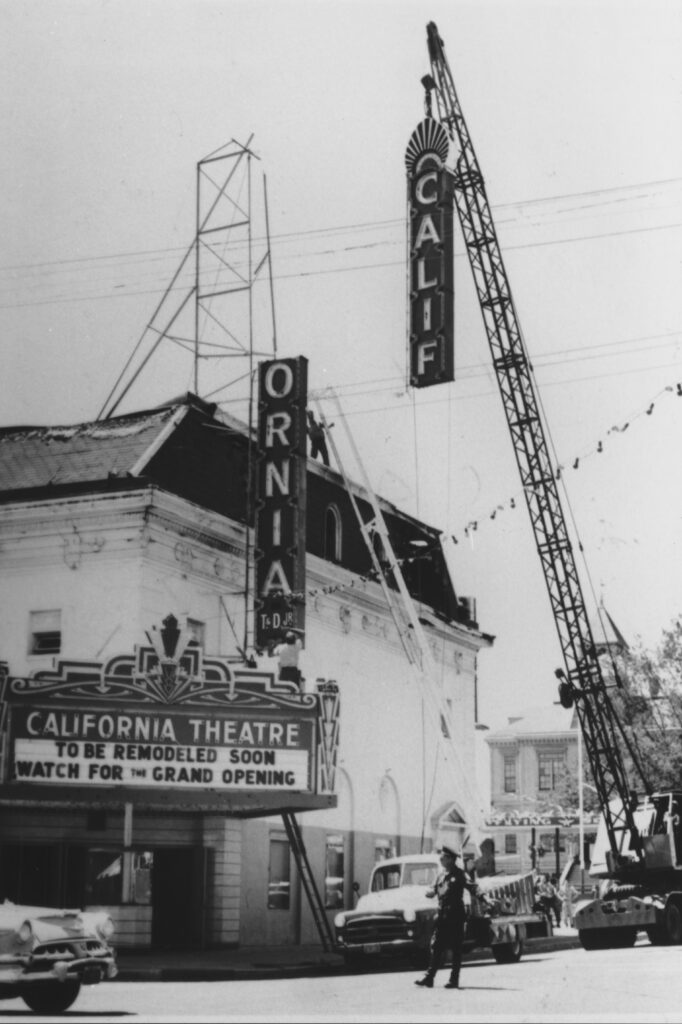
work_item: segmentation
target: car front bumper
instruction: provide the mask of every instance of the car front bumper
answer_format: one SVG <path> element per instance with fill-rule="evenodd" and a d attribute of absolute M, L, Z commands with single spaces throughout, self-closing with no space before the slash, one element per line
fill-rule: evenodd
<path fill-rule="evenodd" d="M 84 985 L 93 985 L 102 981 L 114 979 L 119 972 L 113 952 L 110 956 L 96 957 L 89 956 L 73 959 L 36 960 L 30 957 L 25 957 L 8 959 L 0 957 L 0 987 L 9 986 L 25 986 L 48 981 L 55 982 L 77 981 Z"/>

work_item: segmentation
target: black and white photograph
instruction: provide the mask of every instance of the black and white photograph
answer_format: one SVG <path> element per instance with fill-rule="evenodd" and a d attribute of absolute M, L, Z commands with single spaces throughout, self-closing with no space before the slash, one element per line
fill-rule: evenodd
<path fill-rule="evenodd" d="M 682 371 L 682 4 L 673 0 L 0 0 L 0 1021 L 427 1022 L 682 1021 Z"/>

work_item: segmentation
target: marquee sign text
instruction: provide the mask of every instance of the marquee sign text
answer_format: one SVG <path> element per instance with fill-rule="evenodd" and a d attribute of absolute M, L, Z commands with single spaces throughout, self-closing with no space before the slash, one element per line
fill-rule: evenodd
<path fill-rule="evenodd" d="M 313 718 L 270 717 L 237 713 L 233 715 L 161 711 L 134 713 L 111 711 L 79 711 L 31 706 L 14 706 L 11 713 L 12 776 L 14 782 L 66 783 L 229 790 L 242 789 L 313 791 L 314 779 L 315 728 Z"/>

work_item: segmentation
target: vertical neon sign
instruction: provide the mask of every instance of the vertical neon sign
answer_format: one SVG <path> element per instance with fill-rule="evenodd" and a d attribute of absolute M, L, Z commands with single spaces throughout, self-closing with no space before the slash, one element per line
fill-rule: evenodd
<path fill-rule="evenodd" d="M 256 540 L 255 642 L 257 647 L 264 648 L 279 640 L 288 627 L 304 631 L 305 618 L 306 437 L 307 361 L 303 356 L 291 359 L 279 359 L 261 363 L 259 369 L 258 451 L 257 492 L 255 524 Z"/>
<path fill-rule="evenodd" d="M 423 387 L 454 380 L 453 206 L 451 173 L 445 166 L 449 145 L 447 134 L 440 123 L 427 117 L 413 132 L 407 147 L 405 159 L 407 171 L 410 232 L 410 289 L 409 378 L 412 386 Z"/>

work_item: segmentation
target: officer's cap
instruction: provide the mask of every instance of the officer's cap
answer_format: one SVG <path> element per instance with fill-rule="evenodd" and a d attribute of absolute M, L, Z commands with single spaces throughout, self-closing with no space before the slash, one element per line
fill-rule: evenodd
<path fill-rule="evenodd" d="M 447 845 L 442 845 L 439 851 L 440 854 L 444 854 L 456 859 L 460 857 L 460 854 Z"/>

